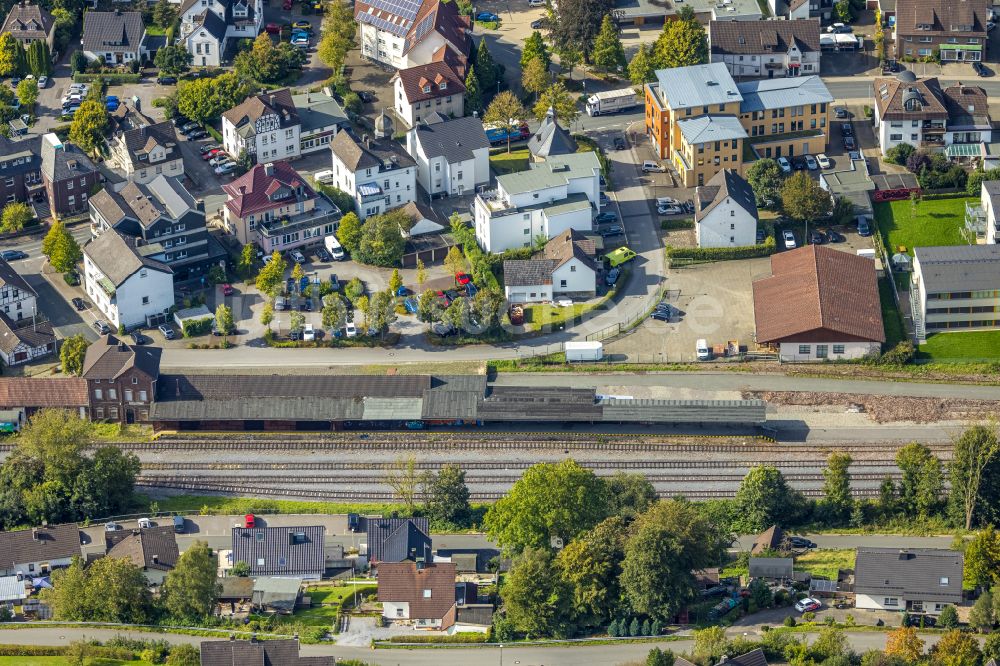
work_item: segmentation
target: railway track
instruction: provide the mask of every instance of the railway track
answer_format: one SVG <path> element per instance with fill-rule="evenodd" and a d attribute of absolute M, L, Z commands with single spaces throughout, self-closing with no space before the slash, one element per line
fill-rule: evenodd
<path fill-rule="evenodd" d="M 151 461 L 141 464 L 144 471 L 284 471 L 290 470 L 307 471 L 388 471 L 399 466 L 396 462 L 373 461 L 357 462 L 346 461 L 244 462 L 223 463 L 205 462 L 163 462 Z M 761 463 L 756 461 L 725 460 L 721 461 L 701 460 L 677 461 L 575 460 L 580 466 L 595 470 L 719 469 L 743 469 Z M 525 470 L 533 466 L 535 462 L 486 462 L 468 461 L 461 464 L 462 469 L 467 472 L 482 470 Z M 822 467 L 822 462 L 803 460 L 774 461 L 774 466 L 782 468 Z M 868 468 L 885 468 L 888 474 L 897 468 L 895 462 L 865 462 L 856 466 Z M 448 462 L 413 461 L 414 468 L 421 470 L 438 470 Z"/>

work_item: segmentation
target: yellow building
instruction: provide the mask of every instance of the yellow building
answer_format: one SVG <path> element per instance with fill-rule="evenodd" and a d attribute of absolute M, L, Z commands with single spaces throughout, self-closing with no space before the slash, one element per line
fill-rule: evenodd
<path fill-rule="evenodd" d="M 646 131 L 659 157 L 671 162 L 686 187 L 703 185 L 722 169 L 731 168 L 742 174 L 745 167 L 762 158 L 792 157 L 823 152 L 827 144 L 828 109 L 833 98 L 818 75 L 749 81 L 736 85 L 724 63 L 707 64 L 656 71 L 657 82 L 645 85 L 646 113 Z"/>

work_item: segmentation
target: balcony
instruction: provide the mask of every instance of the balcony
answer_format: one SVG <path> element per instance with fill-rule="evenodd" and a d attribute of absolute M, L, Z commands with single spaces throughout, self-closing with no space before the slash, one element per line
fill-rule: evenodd
<path fill-rule="evenodd" d="M 313 209 L 291 216 L 287 215 L 257 223 L 257 229 L 263 238 L 271 238 L 308 229 L 323 224 L 339 221 L 342 215 L 338 207 L 323 195 L 319 195 L 315 200 L 315 205 Z"/>
<path fill-rule="evenodd" d="M 368 183 L 360 184 L 357 189 L 362 201 L 366 203 L 379 199 L 384 198 L 384 192 L 378 184 L 374 182 L 370 182 Z"/>
<path fill-rule="evenodd" d="M 963 236 L 968 240 L 973 239 L 973 243 L 986 237 L 988 218 L 986 213 L 978 201 L 976 202 L 966 202 L 965 207 L 965 226 L 962 232 Z"/>
<path fill-rule="evenodd" d="M 515 213 L 519 210 L 508 201 L 499 190 L 484 190 L 477 194 L 476 198 L 480 205 L 488 212 L 491 217 L 501 216 Z"/>

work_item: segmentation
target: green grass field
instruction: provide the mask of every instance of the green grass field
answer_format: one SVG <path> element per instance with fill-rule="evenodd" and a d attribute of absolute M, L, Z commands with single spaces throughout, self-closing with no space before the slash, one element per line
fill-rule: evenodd
<path fill-rule="evenodd" d="M 938 361 L 960 360 L 964 361 L 973 360 L 1000 360 L 1000 331 L 968 331 L 966 332 L 948 332 L 932 334 L 919 348 L 920 356 Z"/>
<path fill-rule="evenodd" d="M 529 151 L 526 149 L 513 150 L 508 154 L 505 148 L 503 150 L 491 155 L 489 159 L 490 165 L 498 175 L 503 175 L 528 169 Z"/>
<path fill-rule="evenodd" d="M 960 245 L 966 243 L 960 232 L 964 228 L 965 202 L 978 199 L 963 196 L 953 198 L 913 201 L 907 200 L 878 203 L 875 206 L 875 219 L 890 256 L 900 247 L 905 247 L 908 253 L 912 254 L 914 247 Z"/>
<path fill-rule="evenodd" d="M 885 349 L 890 349 L 906 338 L 906 334 L 900 313 L 893 298 L 891 286 L 887 278 L 883 277 L 878 280 L 884 330 L 886 338 L 886 344 Z"/>
<path fill-rule="evenodd" d="M 64 656 L 2 656 L 0 660 L 0 666 L 69 666 L 70 662 Z M 113 659 L 91 657 L 86 660 L 87 666 L 151 666 L 149 662 L 136 660 L 130 661 L 124 661 Z"/>
<path fill-rule="evenodd" d="M 855 564 L 855 550 L 851 549 L 845 550 L 813 550 L 795 558 L 794 569 L 798 571 L 806 571 L 816 576 L 836 581 L 839 569 L 853 569 Z"/>

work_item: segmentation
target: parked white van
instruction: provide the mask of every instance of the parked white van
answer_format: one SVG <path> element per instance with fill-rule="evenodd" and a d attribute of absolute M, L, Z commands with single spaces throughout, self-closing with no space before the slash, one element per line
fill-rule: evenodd
<path fill-rule="evenodd" d="M 706 339 L 698 339 L 696 342 L 696 358 L 700 361 L 711 360 L 711 352 L 708 346 Z"/>

